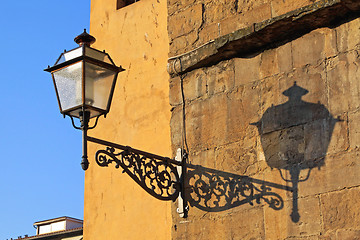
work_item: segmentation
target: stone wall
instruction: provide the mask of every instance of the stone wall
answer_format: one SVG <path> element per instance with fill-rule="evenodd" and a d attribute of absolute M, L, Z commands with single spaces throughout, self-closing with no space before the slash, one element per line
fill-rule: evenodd
<path fill-rule="evenodd" d="M 170 81 L 170 103 L 172 107 L 171 130 L 173 152 L 183 145 L 187 146 L 189 155 L 187 166 L 186 187 L 186 197 L 189 207 L 188 217 L 183 219 L 176 214 L 176 204 L 173 205 L 172 239 L 356 239 L 360 234 L 360 204 L 358 200 L 360 193 L 360 132 L 357 128 L 360 123 L 360 74 L 359 70 L 360 30 L 360 18 L 352 16 L 329 25 L 269 47 L 264 50 L 222 60 L 204 67 L 195 67 L 180 76 L 173 75 Z M 271 18 L 311 3 L 311 1 L 192 1 L 168 0 L 168 28 L 170 40 L 170 55 L 182 54 L 212 39 L 253 23 Z M 185 104 L 185 121 L 186 143 L 183 142 L 183 100 Z"/>
<path fill-rule="evenodd" d="M 238 29 L 247 27 L 256 22 L 260 22 L 264 20 L 276 17 L 288 12 L 308 5 L 316 1 L 314 0 L 288 0 L 286 1 L 280 0 L 221 0 L 217 1 L 211 0 L 168 0 L 168 29 L 170 41 L 170 55 L 173 56 L 186 51 L 190 50 L 218 37 L 232 32 Z"/>

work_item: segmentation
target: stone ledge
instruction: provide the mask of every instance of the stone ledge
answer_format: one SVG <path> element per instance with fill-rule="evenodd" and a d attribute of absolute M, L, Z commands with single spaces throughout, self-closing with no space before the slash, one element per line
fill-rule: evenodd
<path fill-rule="evenodd" d="M 322 0 L 312 4 L 298 9 L 274 18 L 269 19 L 238 30 L 218 38 L 189 52 L 168 59 L 168 72 L 171 76 L 188 72 L 198 68 L 210 66 L 215 64 L 221 61 L 236 57 L 244 57 L 289 41 L 297 38 L 315 29 L 323 27 L 330 27 L 345 20 L 360 17 L 360 1 L 356 0 Z"/>

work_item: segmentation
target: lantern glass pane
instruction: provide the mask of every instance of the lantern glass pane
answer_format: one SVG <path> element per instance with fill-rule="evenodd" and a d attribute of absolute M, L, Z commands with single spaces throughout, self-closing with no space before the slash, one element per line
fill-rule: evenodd
<path fill-rule="evenodd" d="M 86 104 L 106 111 L 107 109 L 109 99 L 112 88 L 114 77 L 116 73 L 114 71 L 101 67 L 97 65 L 85 62 L 85 94 Z"/>
<path fill-rule="evenodd" d="M 70 51 L 63 53 L 59 59 L 55 64 L 56 65 L 57 65 L 66 61 L 68 61 L 77 57 L 81 56 L 82 54 L 82 47 L 81 47 L 74 49 Z"/>
<path fill-rule="evenodd" d="M 82 86 L 82 61 L 77 63 L 73 64 L 54 72 L 53 73 L 54 78 L 62 111 L 64 111 L 82 104 L 82 90 L 81 92 Z"/>
<path fill-rule="evenodd" d="M 105 62 L 111 64 L 113 64 L 110 60 L 107 54 L 103 52 L 87 47 L 85 49 L 85 55 L 92 58 Z"/>

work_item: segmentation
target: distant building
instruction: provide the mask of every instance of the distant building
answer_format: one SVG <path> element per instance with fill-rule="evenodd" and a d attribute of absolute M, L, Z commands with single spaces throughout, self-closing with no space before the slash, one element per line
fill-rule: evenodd
<path fill-rule="evenodd" d="M 25 237 L 18 237 L 17 240 L 24 239 L 30 239 L 53 240 L 83 240 L 83 221 L 78 219 L 64 216 L 62 217 L 46 220 L 36 222 L 33 224 L 36 229 L 36 236 L 30 236 L 25 235 Z"/>

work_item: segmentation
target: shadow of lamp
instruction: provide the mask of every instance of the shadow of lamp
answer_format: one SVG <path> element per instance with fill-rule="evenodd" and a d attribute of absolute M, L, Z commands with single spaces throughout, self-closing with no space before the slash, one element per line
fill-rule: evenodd
<path fill-rule="evenodd" d="M 301 87 L 294 82 L 293 86 L 282 93 L 289 98 L 287 102 L 276 106 L 272 106 L 265 111 L 260 121 L 251 124 L 257 126 L 261 139 L 262 146 L 267 163 L 271 168 L 275 168 L 279 170 L 281 177 L 284 181 L 291 183 L 292 187 L 292 193 L 293 207 L 290 215 L 293 222 L 298 222 L 300 218 L 298 207 L 298 183 L 303 182 L 309 179 L 311 170 L 316 167 L 320 169 L 325 164 L 324 160 L 333 130 L 335 124 L 338 120 L 333 118 L 325 106 L 319 103 L 314 103 L 306 102 L 301 99 L 303 95 L 307 94 L 309 91 Z M 300 178 L 301 171 L 307 171 L 304 178 Z M 283 171 L 288 172 L 290 176 L 288 178 L 284 176 Z"/>
<path fill-rule="evenodd" d="M 89 166 L 87 151 L 87 141 L 106 146 L 106 149 L 97 151 L 95 155 L 95 160 L 99 166 L 105 167 L 114 162 L 116 169 L 120 167 L 138 184 L 146 191 L 157 199 L 174 201 L 178 198 L 179 206 L 178 211 L 181 217 L 186 217 L 185 201 L 183 201 L 183 176 L 185 171 L 186 154 L 179 148 L 175 159 L 161 156 L 118 144 L 91 137 L 87 135 L 88 130 L 95 128 L 100 116 L 106 116 L 109 112 L 114 91 L 118 74 L 125 70 L 120 66 L 116 66 L 108 53 L 90 47 L 91 44 L 95 42 L 95 38 L 85 31 L 73 40 L 80 46 L 72 50 L 63 52 L 52 67 L 49 66 L 45 71 L 50 72 L 52 76 L 55 89 L 60 110 L 64 117 L 69 116 L 71 120 L 73 127 L 82 131 L 83 135 L 83 153 L 81 165 L 83 170 L 87 170 Z M 95 122 L 93 126 L 89 126 L 89 120 L 95 117 Z M 80 119 L 80 126 L 76 126 L 74 118 Z"/>

